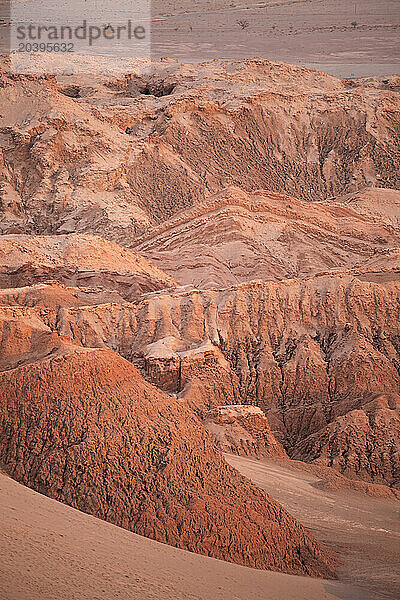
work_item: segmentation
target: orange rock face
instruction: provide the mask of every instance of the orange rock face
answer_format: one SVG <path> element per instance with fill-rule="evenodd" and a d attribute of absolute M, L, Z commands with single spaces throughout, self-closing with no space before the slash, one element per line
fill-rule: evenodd
<path fill-rule="evenodd" d="M 235 405 L 219 407 L 208 412 L 204 419 L 204 423 L 209 432 L 224 452 L 246 456 L 281 458 L 287 457 L 282 445 L 276 440 L 271 431 L 267 418 L 260 408 L 253 406 Z"/>
<path fill-rule="evenodd" d="M 360 406 L 338 417 L 321 430 L 298 443 L 293 452 L 293 458 L 297 457 L 314 463 L 333 467 L 348 477 L 358 478 L 376 483 L 385 483 L 400 488 L 400 465 L 399 450 L 400 428 L 400 395 L 390 395 L 368 396 Z"/>
<path fill-rule="evenodd" d="M 153 224 L 163 222 L 185 208 L 202 203 L 204 199 L 232 184 L 248 192 L 265 189 L 307 200 L 324 200 L 350 193 L 369 185 L 399 188 L 399 157 L 398 138 L 399 100 L 396 92 L 375 87 L 366 81 L 346 81 L 311 70 L 260 59 L 242 61 L 215 61 L 198 66 L 164 62 L 131 62 L 128 75 L 82 77 L 76 76 L 28 77 L 3 74 L 0 91 L 2 139 L 2 176 L 4 183 L 2 232 L 49 233 L 91 232 L 128 245 Z"/>
<path fill-rule="evenodd" d="M 227 465 L 220 450 L 256 457 L 294 459 L 330 476 L 330 483 L 365 490 L 385 489 L 388 497 L 397 497 L 400 484 L 400 365 L 399 94 L 371 80 L 348 82 L 310 70 L 257 59 L 186 66 L 171 62 L 132 61 L 128 74 L 95 76 L 89 82 L 78 75 L 35 77 L 1 73 L 0 333 L 0 454 L 2 467 L 13 477 L 43 493 L 130 530 L 182 548 L 247 565 L 302 574 L 330 576 L 335 572 L 332 557 L 282 507 Z"/>
<path fill-rule="evenodd" d="M 104 305 L 100 307 L 64 309 L 57 322 L 57 331 L 77 343 L 101 348 L 109 345 L 138 365 L 146 376 L 167 391 L 176 393 L 200 415 L 221 405 L 248 404 L 259 406 L 266 414 L 274 436 L 284 445 L 287 452 L 299 459 L 303 441 L 347 413 L 371 402 L 377 395 L 397 394 L 399 389 L 398 346 L 400 316 L 399 283 L 391 280 L 381 284 L 363 281 L 352 275 L 314 277 L 303 282 L 291 280 L 276 284 L 256 282 L 220 291 L 212 290 L 156 294 L 134 305 Z M 377 465 L 370 459 L 368 480 L 396 484 L 397 478 L 376 475 Z M 360 437 L 357 452 L 360 458 L 370 455 L 368 439 Z M 390 452 L 396 452 L 399 441 L 395 430 L 392 439 Z M 383 461 L 387 449 L 377 442 L 376 451 Z M 388 418 L 396 414 L 397 408 L 387 406 Z M 309 450 L 302 456 L 307 459 Z"/>
<path fill-rule="evenodd" d="M 250 194 L 232 186 L 195 207 L 181 212 L 170 220 L 162 223 L 141 238 L 134 248 L 174 277 L 177 282 L 184 285 L 191 284 L 199 288 L 228 286 L 256 279 L 276 281 L 291 277 L 303 277 L 334 269 L 372 270 L 376 267 L 390 267 L 390 255 L 400 244 L 400 235 L 395 215 L 400 214 L 400 192 L 396 190 L 371 190 L 339 202 L 308 202 L 261 189 Z M 372 204 L 374 197 L 377 207 L 375 212 L 367 207 L 365 198 Z M 399 265 L 398 257 L 393 256 L 393 266 Z"/>
<path fill-rule="evenodd" d="M 206 417 L 209 410 L 225 405 L 253 405 L 262 409 L 267 417 L 272 434 L 284 447 L 289 456 L 306 460 L 320 460 L 348 475 L 374 482 L 398 485 L 399 479 L 396 461 L 399 446 L 398 423 L 398 407 L 395 401 L 377 403 L 377 398 L 396 398 L 399 391 L 398 346 L 400 315 L 399 284 L 396 280 L 380 283 L 363 281 L 352 275 L 315 277 L 302 282 L 291 280 L 276 284 L 255 282 L 223 290 L 157 292 L 136 303 L 56 308 L 18 307 L 1 309 L 8 349 L 5 365 L 23 364 L 65 345 L 111 348 L 136 364 L 146 378 L 170 394 L 175 394 L 201 417 Z M 17 341 L 24 335 L 26 347 Z"/>
<path fill-rule="evenodd" d="M 188 408 L 144 381 L 136 369 L 127 361 L 109 350 L 77 349 L 68 353 L 1 373 L 0 452 L 2 467 L 17 480 L 51 497 L 135 532 L 178 547 L 255 567 L 326 576 L 333 575 L 333 560 L 281 506 L 251 484 L 225 463 L 200 422 Z"/>
<path fill-rule="evenodd" d="M 141 256 L 113 243 L 92 235 L 72 235 L 43 236 L 9 235 L 0 237 L 0 287 L 5 288 L 20 287 L 48 280 L 56 280 L 73 286 L 98 288 L 115 293 L 115 300 L 134 300 L 143 293 L 175 286 L 174 280 Z"/>

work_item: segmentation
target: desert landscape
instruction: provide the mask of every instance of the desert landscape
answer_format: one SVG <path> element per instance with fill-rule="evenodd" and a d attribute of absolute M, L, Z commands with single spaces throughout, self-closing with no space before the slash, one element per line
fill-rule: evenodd
<path fill-rule="evenodd" d="M 88 599 L 277 600 L 305 599 L 396 600 L 400 592 L 400 79 L 397 65 L 399 14 L 395 2 L 302 1 L 177 3 L 153 3 L 153 58 L 37 55 L 38 72 L 15 73 L 7 55 L 0 63 L 0 491 L 2 510 L 0 600 Z M 261 13 L 272 26 L 263 38 Z"/>
<path fill-rule="evenodd" d="M 398 73 L 400 64 L 399 44 L 400 12 L 397 0 L 293 0 L 201 0 L 195 3 L 188 0 L 153 0 L 152 5 L 152 45 L 153 59 L 168 56 L 174 57 L 183 62 L 203 61 L 216 58 L 235 59 L 260 56 L 317 69 L 341 77 L 366 77 Z"/>

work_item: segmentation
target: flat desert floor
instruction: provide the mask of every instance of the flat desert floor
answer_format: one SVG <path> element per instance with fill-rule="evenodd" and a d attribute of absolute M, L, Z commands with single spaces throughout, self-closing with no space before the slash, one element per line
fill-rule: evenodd
<path fill-rule="evenodd" d="M 169 56 L 182 61 L 190 61 L 218 58 L 243 58 L 256 56 L 314 68 L 342 77 L 359 77 L 400 73 L 400 3 L 396 0 L 273 0 L 247 3 L 243 0 L 202 0 L 196 3 L 186 0 L 164 2 L 157 0 L 153 5 L 152 48 L 155 57 Z"/>
<path fill-rule="evenodd" d="M 338 552 L 342 562 L 339 574 L 341 579 L 363 587 L 372 593 L 375 600 L 394 599 L 399 599 L 400 580 L 400 506 L 397 501 L 370 497 L 347 489 L 331 491 L 324 490 L 318 477 L 298 469 L 290 463 L 254 460 L 238 456 L 226 455 L 228 462 L 278 501 L 319 539 Z"/>
<path fill-rule="evenodd" d="M 247 568 L 176 549 L 139 536 L 80 512 L 30 490 L 4 475 L 0 475 L 0 503 L 2 507 L 0 527 L 0 600 L 139 600 L 370 600 L 374 597 L 350 584 L 293 576 Z"/>
<path fill-rule="evenodd" d="M 228 59 L 241 59 L 255 56 L 313 68 L 341 77 L 366 77 L 400 73 L 400 2 L 396 0 L 268 0 L 261 1 L 229 0 L 152 0 L 150 14 L 144 18 L 144 22 L 151 21 L 151 34 L 148 47 L 146 42 L 146 56 L 150 51 L 152 58 L 170 57 L 182 62 L 200 62 L 217 58 Z M 132 15 L 126 9 L 126 2 L 120 4 L 116 2 L 112 9 L 107 4 L 107 17 L 102 17 L 98 23 L 102 26 L 104 18 L 116 23 L 123 23 Z M 42 24 L 44 18 L 53 23 L 54 13 L 43 18 L 43 3 L 39 0 L 26 10 L 30 20 Z M 79 21 L 80 15 L 75 6 L 77 0 L 71 0 L 67 7 L 57 6 L 58 19 L 66 9 L 68 17 Z M 89 0 L 84 6 L 93 11 L 93 19 L 97 22 L 104 0 Z M 111 55 L 119 57 L 128 54 L 126 45 L 122 44 L 117 48 L 111 45 Z M 99 41 L 96 45 L 96 53 L 109 54 L 110 46 L 103 47 Z M 6 6 L 8 0 L 0 0 L 0 8 Z M 65 55 L 51 58 L 69 59 Z M 93 53 L 93 47 L 88 51 Z"/>

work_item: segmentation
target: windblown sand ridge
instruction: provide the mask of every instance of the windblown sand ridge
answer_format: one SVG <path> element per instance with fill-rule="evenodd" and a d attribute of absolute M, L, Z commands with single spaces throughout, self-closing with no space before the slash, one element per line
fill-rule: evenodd
<path fill-rule="evenodd" d="M 245 600 L 264 600 L 267 589 L 270 600 L 281 600 L 283 593 L 286 600 L 335 600 L 340 596 L 354 600 L 372 600 L 372 595 L 354 586 L 337 582 L 252 569 L 177 549 L 139 536 L 47 498 L 17 483 L 4 475 L 0 475 L 0 498 L 3 505 L 0 533 L 0 548 L 3 559 L 0 566 L 0 586 L 7 599 L 24 600 L 28 593 L 31 600 L 64 598 L 68 600 L 118 597 L 122 600 L 171 600 L 225 600 L 230 597 Z"/>

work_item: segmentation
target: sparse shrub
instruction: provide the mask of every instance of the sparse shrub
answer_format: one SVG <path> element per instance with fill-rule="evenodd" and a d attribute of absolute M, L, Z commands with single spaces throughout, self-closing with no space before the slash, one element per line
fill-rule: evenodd
<path fill-rule="evenodd" d="M 243 30 L 248 28 L 249 26 L 249 22 L 245 20 L 238 20 L 237 23 Z"/>

